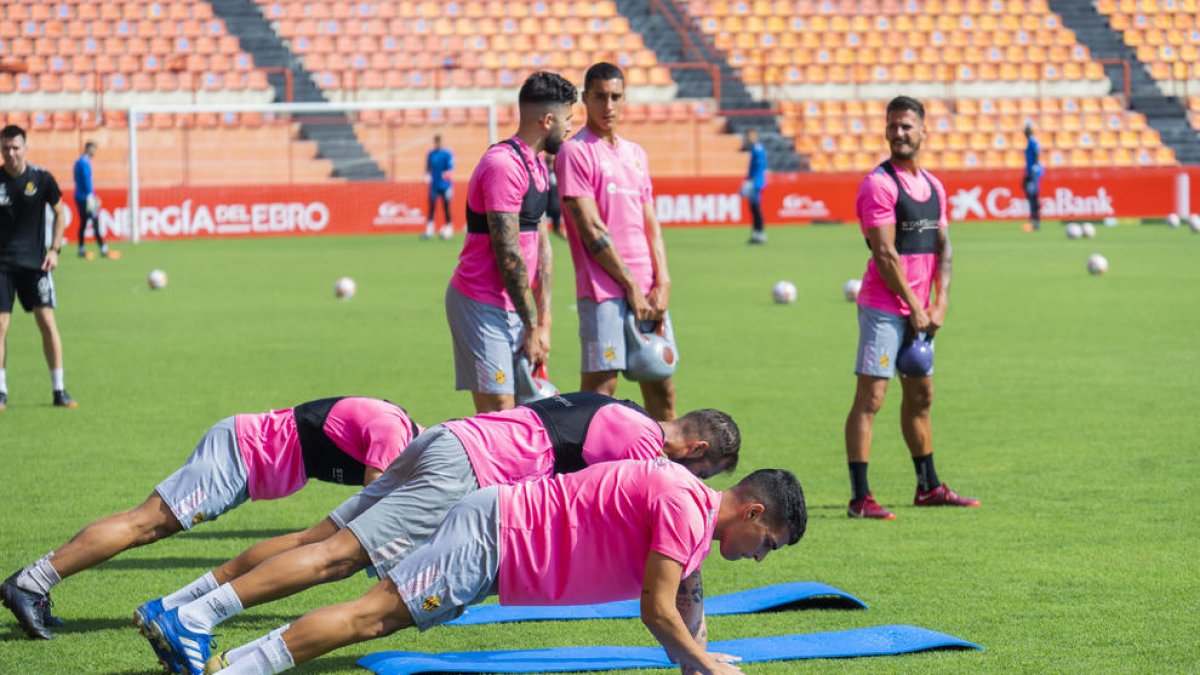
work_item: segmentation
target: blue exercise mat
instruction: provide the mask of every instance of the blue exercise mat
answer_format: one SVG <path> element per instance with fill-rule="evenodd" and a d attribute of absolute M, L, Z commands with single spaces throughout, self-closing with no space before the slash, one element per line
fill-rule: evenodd
<path fill-rule="evenodd" d="M 628 647 L 594 646 L 590 647 L 563 647 L 529 650 L 458 652 L 436 654 L 396 651 L 380 652 L 358 659 L 358 665 L 381 675 L 411 675 L 442 672 L 529 673 L 592 671 L 644 668 L 679 668 L 668 660 L 662 647 Z M 838 658 L 893 655 L 941 648 L 984 649 L 977 645 L 943 633 L 912 626 L 890 625 L 843 631 L 740 639 L 708 643 L 709 651 L 742 656 L 742 663 L 821 658 Z"/>
<path fill-rule="evenodd" d="M 705 598 L 704 604 L 705 614 L 709 616 L 750 613 L 780 609 L 806 601 L 829 600 L 856 608 L 866 609 L 867 605 L 855 597 L 830 585 L 816 582 L 792 582 Z M 568 606 L 517 606 L 483 605 L 469 608 L 464 615 L 445 625 L 471 625 L 528 621 L 636 618 L 640 616 L 640 605 L 638 599 L 590 605 Z"/>

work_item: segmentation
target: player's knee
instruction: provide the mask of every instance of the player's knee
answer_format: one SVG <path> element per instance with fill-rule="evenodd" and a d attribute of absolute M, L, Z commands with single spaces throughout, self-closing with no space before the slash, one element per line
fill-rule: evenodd
<path fill-rule="evenodd" d="M 354 536 L 348 531 L 344 530 L 338 534 L 314 545 L 318 557 L 317 564 L 322 579 L 326 581 L 334 581 L 348 578 L 371 562 L 365 551 Z"/>

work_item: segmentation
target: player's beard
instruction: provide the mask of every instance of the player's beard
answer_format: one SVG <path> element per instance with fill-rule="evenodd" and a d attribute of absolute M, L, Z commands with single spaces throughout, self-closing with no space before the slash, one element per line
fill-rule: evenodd
<path fill-rule="evenodd" d="M 565 140 L 563 135 L 550 134 L 547 137 L 543 145 L 543 151 L 547 153 L 556 155 L 561 147 Z"/>
<path fill-rule="evenodd" d="M 898 150 L 893 146 L 891 149 L 891 159 L 894 161 L 910 161 L 915 159 L 920 149 L 921 145 L 921 141 L 910 141 L 904 145 L 911 149 L 903 150 Z"/>

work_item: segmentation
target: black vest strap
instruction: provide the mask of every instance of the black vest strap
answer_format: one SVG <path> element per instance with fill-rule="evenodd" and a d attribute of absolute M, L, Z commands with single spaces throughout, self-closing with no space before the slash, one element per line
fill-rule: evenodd
<path fill-rule="evenodd" d="M 608 404 L 617 403 L 649 417 L 649 413 L 632 401 L 620 400 L 592 392 L 577 392 L 543 399 L 524 405 L 535 411 L 544 425 L 551 442 L 555 457 L 554 474 L 571 473 L 585 468 L 586 464 L 583 458 L 583 447 L 592 419 L 599 410 Z"/>
<path fill-rule="evenodd" d="M 536 231 L 546 211 L 549 193 L 549 189 L 539 191 L 528 163 L 518 144 L 510 138 L 500 142 L 510 147 L 526 170 L 529 184 L 522 200 L 521 210 L 519 215 L 520 231 Z M 480 213 L 473 210 L 468 203 L 466 211 L 467 230 L 469 233 L 488 234 L 490 230 L 487 222 L 486 213 Z"/>
<path fill-rule="evenodd" d="M 928 183 L 930 190 L 930 199 L 923 201 L 917 201 L 903 188 L 895 169 L 888 160 L 880 165 L 897 185 L 898 195 L 895 207 L 896 228 L 895 237 L 895 248 L 900 255 L 932 254 L 937 252 L 938 226 L 941 216 L 940 198 L 932 182 L 922 170 L 920 177 Z"/>
<path fill-rule="evenodd" d="M 333 407 L 346 397 L 332 397 L 296 405 L 293 410 L 306 474 L 307 478 L 342 484 L 362 485 L 365 475 L 366 466 L 341 450 L 324 432 L 325 423 Z M 414 438 L 418 432 L 418 426 L 410 419 L 410 426 Z"/>

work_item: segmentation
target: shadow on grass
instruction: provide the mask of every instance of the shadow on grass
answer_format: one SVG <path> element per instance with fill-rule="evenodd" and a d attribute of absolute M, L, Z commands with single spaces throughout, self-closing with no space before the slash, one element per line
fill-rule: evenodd
<path fill-rule="evenodd" d="M 249 529 L 227 530 L 200 530 L 190 531 L 184 535 L 188 539 L 251 539 L 258 540 L 271 538 L 295 532 L 299 529 Z"/>
<path fill-rule="evenodd" d="M 120 558 L 108 561 L 102 565 L 102 569 L 113 570 L 148 570 L 172 568 L 214 568 L 228 561 L 229 558 L 173 557 L 139 559 L 133 558 Z"/>
<path fill-rule="evenodd" d="M 305 672 L 312 673 L 323 673 L 343 671 L 350 669 L 357 669 L 364 673 L 369 672 L 359 668 L 356 664 L 357 659 L 361 656 L 339 656 L 328 658 L 322 658 L 304 665 Z M 364 655 L 370 652 L 364 652 Z"/>

